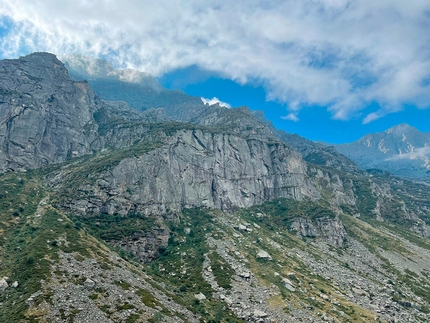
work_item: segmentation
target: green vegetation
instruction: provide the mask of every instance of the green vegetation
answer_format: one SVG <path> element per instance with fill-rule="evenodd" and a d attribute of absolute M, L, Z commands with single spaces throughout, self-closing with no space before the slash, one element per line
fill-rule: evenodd
<path fill-rule="evenodd" d="M 373 211 L 376 207 L 377 199 L 372 192 L 371 187 L 371 182 L 367 179 L 358 179 L 353 181 L 354 185 L 355 195 L 357 199 L 357 208 L 359 213 L 361 217 L 366 218 L 374 218 L 374 214 Z"/>
<path fill-rule="evenodd" d="M 113 282 L 116 283 L 114 284 L 120 287 L 124 290 L 129 290 L 132 285 L 130 283 L 122 281 L 117 281 Z"/>
<path fill-rule="evenodd" d="M 49 247 L 45 239 L 43 242 L 37 239 L 38 227 L 27 223 L 27 217 L 31 215 L 35 212 L 40 201 L 43 197 L 44 193 L 40 185 L 39 178 L 35 172 L 26 172 L 28 173 L 13 174 L 12 173 L 0 175 L 0 192 L 1 196 L 0 213 L 0 232 L 1 242 L 0 257 L 2 260 L 2 265 L 0 268 L 0 277 L 6 276 L 10 278 L 11 282 L 16 280 L 21 284 L 18 288 L 14 290 L 7 299 L 0 298 L 3 305 L 0 309 L 0 322 L 17 322 L 24 318 L 24 310 L 26 309 L 25 300 L 40 287 L 39 279 L 44 278 L 49 269 L 47 260 L 38 261 L 39 252 L 38 247 L 42 243 L 45 249 Z M 13 307 L 11 305 L 15 303 Z"/>
<path fill-rule="evenodd" d="M 246 219 L 251 219 L 249 214 L 261 213 L 267 215 L 254 218 L 255 221 L 273 231 L 281 228 L 289 230 L 294 219 L 298 217 L 314 220 L 322 217 L 335 218 L 335 214 L 322 202 L 308 201 L 310 200 L 301 201 L 297 201 L 290 199 L 282 198 L 267 202 L 260 205 L 254 206 L 248 209 L 239 211 L 239 214 Z"/>
<path fill-rule="evenodd" d="M 141 297 L 141 301 L 147 306 L 156 309 L 158 308 L 162 308 L 162 313 L 170 316 L 170 311 L 161 303 L 148 291 L 143 289 L 138 289 L 137 294 Z"/>
<path fill-rule="evenodd" d="M 117 306 L 117 310 L 125 310 L 134 309 L 135 307 L 135 306 L 129 303 L 127 303 Z"/>
<path fill-rule="evenodd" d="M 132 314 L 127 318 L 126 323 L 133 323 L 137 322 L 137 321 L 140 317 L 140 315 L 138 314 Z"/>
<path fill-rule="evenodd" d="M 217 309 L 224 308 L 225 304 L 221 301 L 211 297 L 213 291 L 211 287 L 202 277 L 203 263 L 205 254 L 209 254 L 209 248 L 205 241 L 205 235 L 214 232 L 214 228 L 211 215 L 207 210 L 195 208 L 183 210 L 183 215 L 176 223 L 172 223 L 170 228 L 173 234 L 172 238 L 169 241 L 168 247 L 160 251 L 161 255 L 158 259 L 147 265 L 147 270 L 155 279 L 164 283 L 171 288 L 174 293 L 171 297 L 177 302 L 185 306 L 195 313 L 201 315 L 203 320 L 210 322 L 243 322 L 236 318 L 230 310 L 224 309 L 222 317 Z M 230 284 L 228 276 L 232 273 L 230 267 L 222 261 L 219 255 L 213 253 L 209 257 L 215 260 L 216 275 L 217 281 L 226 286 Z M 194 294 L 203 293 L 207 299 L 201 301 L 195 298 Z M 221 266 L 225 266 L 226 272 L 221 272 Z M 187 228 L 193 228 L 187 235 Z"/>
<path fill-rule="evenodd" d="M 309 154 L 304 158 L 307 162 L 313 163 L 317 165 L 326 165 L 327 161 L 327 156 L 326 156 L 321 152 L 313 152 Z"/>
<path fill-rule="evenodd" d="M 372 252 L 379 255 L 378 248 L 381 248 L 387 251 L 394 251 L 398 252 L 402 254 L 408 254 L 408 250 L 404 247 L 400 240 L 390 237 L 379 230 L 376 229 L 381 222 L 371 219 L 369 219 L 365 222 L 347 215 L 340 215 L 340 219 L 344 224 L 348 235 L 356 239 L 361 242 Z"/>
<path fill-rule="evenodd" d="M 156 312 L 152 315 L 154 316 L 147 321 L 151 323 L 163 322 L 164 320 L 164 316 L 160 312 Z"/>
<path fill-rule="evenodd" d="M 104 241 L 119 241 L 124 238 L 129 237 L 136 232 L 146 232 L 155 226 L 155 218 L 145 216 L 135 213 L 131 213 L 126 216 L 105 214 L 89 217 L 72 217 L 73 222 L 74 221 L 77 228 L 83 227 L 92 235 Z"/>
<path fill-rule="evenodd" d="M 86 257 L 89 256 L 85 244 L 81 242 L 81 236 L 69 220 L 47 204 L 41 202 L 45 193 L 40 183 L 37 172 L 28 172 L 16 177 L 16 174 L 5 174 L 0 176 L 0 184 L 3 194 L 1 210 L 2 239 L 1 252 L 2 265 L 0 269 L 0 277 L 8 276 L 11 281 L 19 281 L 19 288 L 9 290 L 7 297 L 2 299 L 3 305 L 0 309 L 0 322 L 19 322 L 25 319 L 26 301 L 32 294 L 41 289 L 41 280 L 46 280 L 50 273 L 51 262 L 58 259 L 58 250 L 68 253 L 77 252 Z M 50 297 L 42 295 L 34 300 L 35 304 Z M 16 209 L 20 216 L 13 215 Z"/>
<path fill-rule="evenodd" d="M 208 256 L 211 262 L 211 268 L 216 280 L 217 284 L 221 287 L 225 289 L 231 289 L 231 278 L 235 273 L 228 263 L 226 263 L 220 255 L 215 251 L 214 251 L 210 253 L 209 252 Z"/>

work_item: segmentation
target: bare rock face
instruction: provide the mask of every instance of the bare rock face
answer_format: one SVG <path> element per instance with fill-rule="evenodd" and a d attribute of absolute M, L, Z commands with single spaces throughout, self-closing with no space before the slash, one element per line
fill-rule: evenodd
<path fill-rule="evenodd" d="M 126 214 L 131 211 L 146 214 L 163 214 L 170 211 L 178 211 L 185 207 L 205 207 L 226 210 L 241 207 L 247 207 L 280 197 L 302 200 L 304 198 L 318 198 L 319 194 L 306 176 L 306 164 L 297 152 L 278 142 L 270 143 L 257 140 L 248 140 L 234 135 L 214 133 L 200 130 L 180 130 L 162 147 L 135 158 L 126 158 L 108 172 L 101 174 L 94 184 L 81 187 L 84 196 L 92 195 L 91 204 L 84 200 L 69 200 L 66 207 L 84 214 L 98 213 L 117 214 Z"/>
<path fill-rule="evenodd" d="M 291 225 L 291 230 L 297 231 L 297 236 L 302 237 L 312 237 L 310 238 L 321 237 L 328 243 L 334 246 L 339 247 L 343 246 L 346 240 L 347 234 L 343 225 L 341 221 L 337 218 L 323 217 L 312 220 L 305 218 L 297 217 Z"/>
<path fill-rule="evenodd" d="M 166 228 L 160 228 L 156 227 L 147 232 L 136 232 L 120 241 L 109 241 L 107 242 L 115 246 L 119 246 L 125 250 L 132 253 L 136 257 L 142 262 L 146 263 L 151 261 L 155 259 L 160 255 L 159 251 L 161 247 L 167 247 L 170 234 L 169 230 Z"/>
<path fill-rule="evenodd" d="M 97 125 L 94 121 L 93 114 L 97 107 L 97 100 L 86 82 L 77 82 L 71 81 L 64 66 L 54 55 L 45 53 L 35 53 L 16 60 L 0 60 L 0 171 L 35 168 L 51 163 L 64 161 L 71 157 L 91 153 L 90 143 L 96 136 Z"/>

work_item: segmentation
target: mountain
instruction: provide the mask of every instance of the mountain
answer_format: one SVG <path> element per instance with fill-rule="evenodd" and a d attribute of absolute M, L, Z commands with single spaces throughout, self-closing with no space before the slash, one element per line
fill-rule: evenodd
<path fill-rule="evenodd" d="M 150 75 L 132 70 L 117 70 L 111 64 L 104 60 L 98 59 L 91 59 L 87 57 L 76 55 L 69 55 L 64 58 L 66 67 L 69 71 L 72 78 L 78 81 L 87 80 L 95 92 L 101 97 L 107 100 L 119 101 L 125 101 L 131 107 L 139 111 L 143 111 L 162 108 L 170 120 L 186 122 L 190 122 L 207 107 L 199 97 L 190 96 L 179 90 L 169 90 L 165 89 Z"/>
<path fill-rule="evenodd" d="M 73 80 L 66 66 L 50 53 L 35 53 L 18 59 L 0 61 L 1 123 L 0 180 L 0 322 L 410 322 L 425 322 L 430 320 L 430 205 L 428 200 L 430 185 L 400 178 L 382 171 L 361 171 L 347 158 L 330 147 L 279 131 L 259 113 L 244 107 L 194 106 L 180 100 L 154 109 L 133 109 L 126 99 L 132 95 L 141 101 L 144 74 L 138 74 L 141 83 L 135 93 L 116 91 L 118 101 L 108 101 L 93 91 L 90 82 Z M 131 81 L 121 79 L 122 72 L 105 66 L 117 83 Z M 184 123 L 177 116 L 192 116 Z"/>
<path fill-rule="evenodd" d="M 120 100 L 124 101 L 136 110 L 149 112 L 156 108 L 158 112 L 154 121 L 163 121 L 170 120 L 182 122 L 190 122 L 207 126 L 222 127 L 241 134 L 251 132 L 255 134 L 262 132 L 266 138 L 275 137 L 300 152 L 305 159 L 314 163 L 354 172 L 360 171 L 355 163 L 342 155 L 332 146 L 322 145 L 275 128 L 272 123 L 265 118 L 263 111 L 252 111 L 245 107 L 232 110 L 218 105 L 209 106 L 204 104 L 200 98 L 187 95 L 181 91 L 164 89 L 154 78 L 147 74 L 131 70 L 117 70 L 109 63 L 104 60 L 75 55 L 64 56 L 65 65 L 74 80 L 87 80 L 91 86 L 100 97 L 106 100 Z"/>
<path fill-rule="evenodd" d="M 401 124 L 383 132 L 367 135 L 355 142 L 347 144 L 335 145 L 338 151 L 355 161 L 361 167 L 365 169 L 375 168 L 387 171 L 400 176 L 412 177 L 419 179 L 430 179 L 430 133 L 425 133 L 421 132 L 417 129 L 406 124 Z"/>

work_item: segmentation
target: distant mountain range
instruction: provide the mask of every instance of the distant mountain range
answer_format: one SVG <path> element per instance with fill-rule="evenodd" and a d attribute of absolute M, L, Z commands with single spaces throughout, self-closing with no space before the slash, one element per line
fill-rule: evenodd
<path fill-rule="evenodd" d="M 430 179 L 430 133 L 425 133 L 407 124 L 400 124 L 385 131 L 373 134 L 368 134 L 355 142 L 346 144 L 336 145 L 338 151 L 355 161 L 359 167 L 366 169 L 379 169 L 391 172 L 396 175 L 411 177 L 422 179 Z"/>

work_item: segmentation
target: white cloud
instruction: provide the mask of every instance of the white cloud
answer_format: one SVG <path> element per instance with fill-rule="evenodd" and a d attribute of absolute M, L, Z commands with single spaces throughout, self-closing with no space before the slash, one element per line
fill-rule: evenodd
<path fill-rule="evenodd" d="M 6 17 L 14 23 L 11 32 L 0 40 L 0 50 L 4 56 L 11 57 L 30 51 L 49 51 L 61 55 L 72 53 L 108 58 L 116 67 L 133 68 L 157 76 L 177 68 L 195 65 L 221 73 L 225 77 L 241 82 L 256 81 L 264 85 L 268 93 L 268 99 L 278 100 L 294 107 L 291 112 L 299 111 L 301 106 L 326 105 L 336 119 L 348 119 L 358 114 L 368 103 L 377 102 L 382 111 L 370 113 L 363 121 L 368 122 L 399 109 L 404 104 L 425 108 L 430 107 L 430 34 L 427 29 L 430 22 L 430 2 L 426 0 L 272 0 L 238 0 L 233 2 L 225 0 L 200 1 L 196 0 L 162 0 L 158 1 L 126 0 L 60 1 L 2 0 L 0 4 L 0 16 Z"/>
<path fill-rule="evenodd" d="M 295 113 L 289 113 L 288 115 L 280 117 L 282 118 L 280 119 L 293 121 L 295 122 L 299 121 L 299 119 Z"/>
<path fill-rule="evenodd" d="M 400 154 L 390 158 L 385 159 L 385 161 L 389 161 L 408 160 L 412 160 L 423 159 L 427 156 L 430 156 L 430 148 L 429 146 L 425 146 L 420 148 L 415 148 L 415 149 L 409 152 Z"/>
<path fill-rule="evenodd" d="M 213 105 L 218 104 L 222 107 L 231 108 L 231 105 L 225 102 L 220 101 L 218 98 L 214 97 L 211 99 L 207 99 L 202 97 L 201 99 L 204 104 L 206 105 L 206 104 L 210 106 Z"/>

